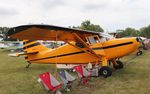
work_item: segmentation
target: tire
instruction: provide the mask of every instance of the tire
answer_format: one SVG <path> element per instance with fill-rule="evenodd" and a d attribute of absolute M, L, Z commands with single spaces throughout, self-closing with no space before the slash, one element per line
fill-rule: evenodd
<path fill-rule="evenodd" d="M 99 73 L 99 77 L 101 75 L 105 78 L 106 78 L 112 75 L 112 71 L 109 67 L 105 66 L 104 66 L 100 68 Z"/>
<path fill-rule="evenodd" d="M 141 52 L 140 50 L 139 53 L 138 51 L 136 55 L 139 56 L 143 54 L 142 50 Z"/>
<path fill-rule="evenodd" d="M 118 63 L 112 66 L 116 69 L 122 69 L 123 67 L 123 63 L 121 61 L 117 60 L 116 63 Z"/>

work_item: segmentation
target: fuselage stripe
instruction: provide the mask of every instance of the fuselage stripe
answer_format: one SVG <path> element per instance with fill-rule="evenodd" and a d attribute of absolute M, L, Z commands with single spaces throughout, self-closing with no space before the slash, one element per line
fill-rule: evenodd
<path fill-rule="evenodd" d="M 123 43 L 114 45 L 103 47 L 103 49 L 113 48 L 116 47 L 126 45 L 132 44 L 134 42 L 125 42 L 127 43 Z"/>

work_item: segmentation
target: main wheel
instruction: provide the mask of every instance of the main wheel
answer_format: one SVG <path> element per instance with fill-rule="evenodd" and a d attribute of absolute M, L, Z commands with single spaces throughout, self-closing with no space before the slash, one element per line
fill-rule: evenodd
<path fill-rule="evenodd" d="M 101 67 L 99 71 L 99 75 L 101 75 L 105 78 L 111 76 L 112 74 L 112 72 L 110 68 L 106 66 L 102 66 L 104 67 Z"/>
<path fill-rule="evenodd" d="M 117 60 L 116 63 L 118 64 L 114 64 L 113 67 L 116 69 L 122 69 L 123 67 L 123 63 L 121 61 Z"/>
<path fill-rule="evenodd" d="M 135 54 L 138 56 L 139 56 L 143 54 L 143 53 L 144 52 L 140 51 Z"/>

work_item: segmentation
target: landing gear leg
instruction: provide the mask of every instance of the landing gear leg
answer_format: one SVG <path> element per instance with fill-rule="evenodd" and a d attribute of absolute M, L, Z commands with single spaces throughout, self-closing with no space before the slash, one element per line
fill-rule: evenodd
<path fill-rule="evenodd" d="M 122 69 L 123 67 L 123 63 L 119 60 L 113 60 L 112 63 L 113 63 L 113 67 L 116 69 Z"/>
<path fill-rule="evenodd" d="M 101 75 L 105 78 L 106 78 L 112 75 L 112 71 L 108 66 L 108 60 L 106 58 L 102 58 L 102 65 L 100 66 L 102 66 L 99 70 L 99 77 Z"/>
<path fill-rule="evenodd" d="M 29 68 L 31 64 L 29 61 L 28 64 L 26 67 L 27 68 Z"/>

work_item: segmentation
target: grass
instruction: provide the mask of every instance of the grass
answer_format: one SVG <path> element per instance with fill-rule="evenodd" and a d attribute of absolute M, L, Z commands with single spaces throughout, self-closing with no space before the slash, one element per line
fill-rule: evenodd
<path fill-rule="evenodd" d="M 77 83 L 74 84 L 72 92 L 66 94 L 149 94 L 150 90 L 150 51 L 145 51 L 143 55 L 136 58 L 134 58 L 136 54 L 130 54 L 132 55 L 123 58 L 122 61 L 126 62 L 124 68 L 125 69 L 118 70 L 114 70 L 113 68 L 113 75 L 110 77 L 105 79 L 105 78 L 100 77 L 96 78 L 92 78 L 88 85 L 86 86 L 77 86 Z M 53 74 L 55 74 L 56 69 L 55 69 L 54 65 L 42 65 L 34 64 L 28 69 L 24 68 L 27 64 L 22 57 L 17 58 L 13 57 L 8 57 L 8 52 L 0 50 L 0 94 L 46 94 L 43 89 L 37 81 L 38 74 L 48 71 L 52 73 Z"/>

